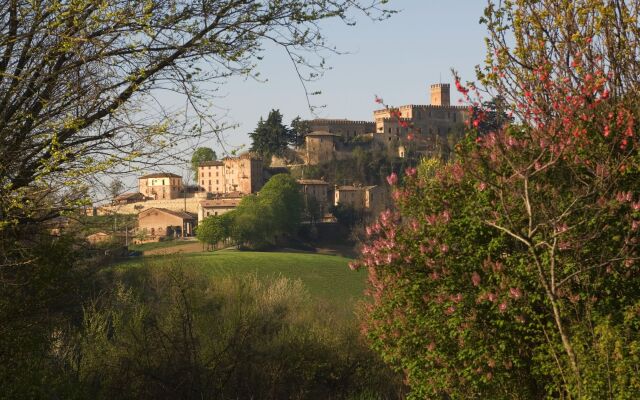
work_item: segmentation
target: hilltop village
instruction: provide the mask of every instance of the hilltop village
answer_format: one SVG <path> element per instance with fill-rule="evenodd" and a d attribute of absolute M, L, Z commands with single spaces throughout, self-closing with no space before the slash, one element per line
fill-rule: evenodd
<path fill-rule="evenodd" d="M 393 109 L 385 108 L 373 111 L 373 121 L 357 121 L 342 119 L 317 119 L 305 121 L 309 130 L 304 136 L 304 143 L 297 148 L 290 148 L 285 156 L 274 157 L 266 162 L 254 153 L 246 152 L 237 156 L 203 162 L 197 167 L 197 185 L 186 185 L 181 176 L 167 172 L 157 172 L 138 177 L 138 192 L 124 193 L 114 198 L 111 204 L 93 208 L 87 212 L 92 215 L 138 214 L 137 232 L 144 232 L 146 240 L 159 240 L 164 237 L 193 236 L 195 227 L 208 216 L 221 215 L 236 208 L 243 197 L 257 193 L 271 176 L 284 172 L 296 176 L 306 203 L 312 198 L 320 209 L 320 222 L 331 223 L 337 221 L 330 211 L 337 206 L 349 207 L 364 216 L 376 215 L 390 205 L 389 185 L 379 179 L 375 182 L 339 182 L 336 176 L 333 180 L 308 172 L 328 170 L 340 163 L 349 167 L 356 154 L 378 153 L 401 164 L 403 160 L 434 156 L 446 158 L 464 130 L 464 122 L 468 117 L 468 108 L 450 105 L 450 84 L 435 84 L 430 87 L 430 105 L 404 105 Z"/>

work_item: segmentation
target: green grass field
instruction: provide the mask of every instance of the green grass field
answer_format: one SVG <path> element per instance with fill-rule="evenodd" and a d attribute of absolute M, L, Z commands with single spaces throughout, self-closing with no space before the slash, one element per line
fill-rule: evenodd
<path fill-rule="evenodd" d="M 150 256 L 120 264 L 118 268 L 150 267 L 168 265 L 180 265 L 186 268 L 195 268 L 213 277 L 254 274 L 261 279 L 268 279 L 283 277 L 294 280 L 301 280 L 311 295 L 317 298 L 344 304 L 350 306 L 356 301 L 364 298 L 363 293 L 365 287 L 366 271 L 351 271 L 348 267 L 349 259 L 337 256 L 303 253 L 263 252 L 249 252 L 229 250 L 224 250 L 210 253 L 197 253 L 166 256 Z"/>
<path fill-rule="evenodd" d="M 166 241 L 152 242 L 141 244 L 132 244 L 128 246 L 128 249 L 132 251 L 141 251 L 141 252 L 149 250 L 159 249 L 172 247 L 191 244 L 195 242 L 192 241 L 176 240 L 170 240 Z"/>

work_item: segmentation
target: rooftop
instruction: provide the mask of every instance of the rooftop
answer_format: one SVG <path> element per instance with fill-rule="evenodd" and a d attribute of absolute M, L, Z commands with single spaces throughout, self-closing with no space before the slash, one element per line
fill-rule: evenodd
<path fill-rule="evenodd" d="M 328 182 L 324 181 L 325 180 L 313 179 L 298 179 L 297 182 L 302 185 L 328 185 Z"/>
<path fill-rule="evenodd" d="M 200 167 L 205 166 L 222 166 L 225 164 L 221 161 L 217 160 L 214 160 L 210 161 L 205 161 L 200 163 L 199 165 Z"/>
<path fill-rule="evenodd" d="M 196 219 L 195 215 L 191 213 L 180 211 L 175 211 L 164 208 L 154 207 L 152 207 L 140 212 L 139 216 L 140 215 L 147 213 L 153 210 L 155 210 L 163 212 L 172 215 L 176 216 L 183 219 Z"/>
<path fill-rule="evenodd" d="M 166 177 L 173 178 L 182 178 L 182 177 L 176 174 L 164 172 L 160 172 L 156 173 L 153 173 L 141 176 L 137 179 L 157 178 L 162 178 Z"/>

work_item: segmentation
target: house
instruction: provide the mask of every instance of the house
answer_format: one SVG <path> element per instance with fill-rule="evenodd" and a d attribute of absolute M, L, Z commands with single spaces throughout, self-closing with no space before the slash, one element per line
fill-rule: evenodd
<path fill-rule="evenodd" d="M 377 186 L 346 185 L 344 186 L 336 186 L 334 192 L 334 205 L 339 205 L 340 204 L 352 207 L 357 210 L 373 213 L 375 214 L 381 211 L 385 206 L 385 197 L 384 190 Z"/>
<path fill-rule="evenodd" d="M 327 211 L 329 201 L 329 195 L 328 197 L 329 186 L 328 182 L 327 182 L 322 179 L 300 179 L 296 181 L 300 184 L 302 193 L 306 203 L 308 204 L 309 199 L 313 199 L 317 202 L 320 207 L 321 216 Z"/>
<path fill-rule="evenodd" d="M 145 233 L 153 238 L 168 237 L 179 237 L 192 236 L 194 228 L 196 224 L 196 215 L 187 212 L 179 211 L 174 211 L 163 208 L 150 208 L 142 211 L 138 215 L 138 231 Z"/>
<path fill-rule="evenodd" d="M 222 197 L 214 199 L 206 200 L 201 201 L 198 206 L 198 223 L 200 223 L 206 218 L 210 216 L 214 216 L 221 215 L 230 211 L 234 210 L 239 204 L 241 200 L 240 196 L 236 197 L 227 197 L 229 198 Z"/>
<path fill-rule="evenodd" d="M 202 162 L 198 168 L 198 184 L 201 191 L 217 194 L 225 194 L 235 192 L 240 192 L 246 194 L 255 193 L 263 186 L 263 167 L 262 162 L 258 157 L 251 153 L 247 152 L 237 157 L 228 157 L 221 160 Z"/>
<path fill-rule="evenodd" d="M 139 192 L 146 197 L 156 200 L 176 199 L 182 197 L 181 192 L 183 187 L 182 182 L 182 178 L 178 175 L 171 173 L 162 172 L 145 175 L 138 178 L 139 186 Z"/>
<path fill-rule="evenodd" d="M 133 203 L 140 202 L 145 200 L 145 196 L 141 193 L 140 192 L 136 192 L 134 193 L 124 193 L 117 196 L 113 199 L 113 203 L 116 204 L 128 204 Z"/>

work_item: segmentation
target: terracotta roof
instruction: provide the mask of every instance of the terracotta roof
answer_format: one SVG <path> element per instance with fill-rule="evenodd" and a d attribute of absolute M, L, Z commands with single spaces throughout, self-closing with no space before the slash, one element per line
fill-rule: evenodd
<path fill-rule="evenodd" d="M 130 198 L 144 196 L 142 193 L 137 192 L 134 192 L 130 193 L 124 193 L 119 195 L 115 197 L 115 200 L 125 200 Z"/>
<path fill-rule="evenodd" d="M 345 185 L 343 186 L 338 186 L 334 189 L 340 191 L 351 191 L 366 190 L 370 190 L 378 186 L 357 186 L 349 185 Z"/>
<path fill-rule="evenodd" d="M 174 178 L 181 178 L 181 176 L 171 173 L 164 172 L 160 172 L 158 173 L 153 173 L 141 176 L 137 179 L 157 178 L 167 177 Z"/>
<path fill-rule="evenodd" d="M 214 207 L 234 207 L 238 206 L 241 200 L 240 198 L 232 198 L 230 199 L 220 199 L 208 200 L 204 200 L 199 203 L 203 208 Z"/>
<path fill-rule="evenodd" d="M 196 219 L 196 215 L 187 212 L 179 211 L 175 211 L 163 208 L 153 207 L 145 210 L 141 212 L 140 213 L 139 215 L 145 214 L 153 210 L 161 211 L 162 212 L 176 216 L 183 219 Z"/>
<path fill-rule="evenodd" d="M 311 179 L 300 179 L 296 181 L 302 185 L 328 185 L 328 182 L 324 181 L 325 180 Z"/>
<path fill-rule="evenodd" d="M 221 161 L 217 160 L 214 160 L 210 161 L 205 161 L 200 163 L 199 165 L 200 167 L 205 166 L 222 166 L 225 164 Z"/>

